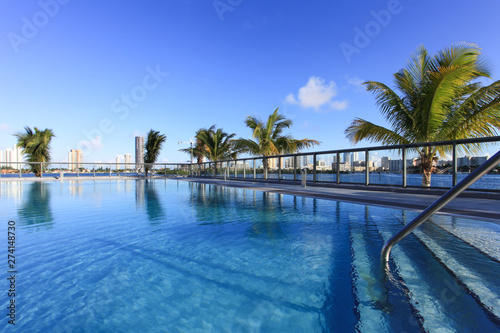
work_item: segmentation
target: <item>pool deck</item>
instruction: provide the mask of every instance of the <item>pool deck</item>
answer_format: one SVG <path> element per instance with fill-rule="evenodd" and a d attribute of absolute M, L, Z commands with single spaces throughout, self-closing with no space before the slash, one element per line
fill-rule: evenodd
<path fill-rule="evenodd" d="M 210 184 L 222 186 L 243 188 L 253 190 L 333 200 L 339 200 L 349 202 L 422 211 L 438 199 L 446 191 L 440 190 L 407 189 L 386 187 L 344 186 L 328 186 L 308 185 L 303 188 L 300 184 L 239 180 L 210 179 L 182 177 L 176 179 L 180 180 Z M 457 215 L 464 217 L 478 218 L 485 219 L 500 223 L 500 195 L 494 193 L 475 192 L 465 194 L 456 198 L 445 206 L 439 213 Z"/>

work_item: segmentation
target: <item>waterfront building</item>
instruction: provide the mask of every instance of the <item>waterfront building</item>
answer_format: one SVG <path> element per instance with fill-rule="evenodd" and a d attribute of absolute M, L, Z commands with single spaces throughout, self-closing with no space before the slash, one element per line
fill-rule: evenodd
<path fill-rule="evenodd" d="M 267 159 L 268 163 L 268 168 L 271 169 L 277 169 L 278 167 L 279 158 L 274 157 L 270 157 Z M 283 162 L 282 160 L 284 159 L 282 158 L 281 157 L 281 162 Z M 283 163 L 281 164 L 283 167 Z"/>
<path fill-rule="evenodd" d="M 293 169 L 294 165 L 294 157 L 290 157 L 285 160 L 285 168 L 288 169 Z"/>
<path fill-rule="evenodd" d="M 136 169 L 141 169 L 144 162 L 144 137 L 135 137 L 135 157 Z"/>
<path fill-rule="evenodd" d="M 352 160 L 351 159 L 351 154 L 349 153 L 344 153 L 343 156 L 343 162 L 348 164 L 350 165 Z"/>
<path fill-rule="evenodd" d="M 478 156 L 470 157 L 470 166 L 479 166 L 484 163 L 488 160 L 490 156 L 488 155 L 484 156 Z"/>
<path fill-rule="evenodd" d="M 69 162 L 68 170 L 70 170 L 74 171 L 80 168 L 83 161 L 82 151 L 79 149 L 71 149 L 68 155 L 68 164 Z"/>
<path fill-rule="evenodd" d="M 390 163 L 391 159 L 389 157 L 385 156 L 384 155 L 381 159 L 381 166 L 382 170 L 389 170 L 390 168 Z"/>
<path fill-rule="evenodd" d="M 397 160 L 390 160 L 389 163 L 389 170 L 392 171 L 398 172 L 402 171 L 403 167 L 403 160 L 401 159 Z"/>
<path fill-rule="evenodd" d="M 463 156 L 465 157 L 461 157 L 457 158 L 457 167 L 469 166 L 470 164 L 470 158 L 467 156 Z"/>
<path fill-rule="evenodd" d="M 14 144 L 13 149 L 8 148 L 4 150 L 0 151 L 0 158 L 1 166 L 4 167 L 9 167 L 14 169 L 18 169 L 19 167 L 18 161 L 19 162 L 23 162 L 23 158 L 22 149 Z"/>
<path fill-rule="evenodd" d="M 129 164 L 132 163 L 131 154 L 127 153 L 123 155 L 125 156 L 124 157 L 125 169 L 130 169 L 133 167 Z"/>
<path fill-rule="evenodd" d="M 358 161 L 359 161 L 359 156 L 358 152 L 353 152 L 352 155 L 351 161 L 352 163 Z"/>

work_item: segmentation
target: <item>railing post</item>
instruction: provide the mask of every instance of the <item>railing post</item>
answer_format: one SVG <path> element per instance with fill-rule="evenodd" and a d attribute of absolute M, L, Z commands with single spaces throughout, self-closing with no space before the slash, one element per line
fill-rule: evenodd
<path fill-rule="evenodd" d="M 237 177 L 237 162 L 235 159 L 234 164 L 234 170 L 235 180 Z"/>
<path fill-rule="evenodd" d="M 77 164 L 77 178 L 79 178 L 79 164 Z"/>
<path fill-rule="evenodd" d="M 313 183 L 316 183 L 317 175 L 317 171 L 316 167 L 317 161 L 317 154 L 313 154 Z"/>
<path fill-rule="evenodd" d="M 337 184 L 340 184 L 340 152 L 338 152 L 336 153 L 337 159 Z"/>
<path fill-rule="evenodd" d="M 256 160 L 254 157 L 253 162 L 253 179 L 256 179 Z"/>
<path fill-rule="evenodd" d="M 41 178 L 43 178 L 43 162 L 40 162 L 40 167 L 41 171 L 40 169 L 41 175 L 40 179 Z"/>
<path fill-rule="evenodd" d="M 20 169 L 19 167 L 20 173 L 19 178 L 22 178 L 22 162 L 20 162 Z"/>
<path fill-rule="evenodd" d="M 455 142 L 453 143 L 452 160 L 452 187 L 456 185 L 457 185 L 457 147 Z"/>
<path fill-rule="evenodd" d="M 404 145 L 402 148 L 402 159 L 403 177 L 402 184 L 403 188 L 406 188 L 407 186 L 407 175 L 406 171 L 407 167 L 406 156 L 406 148 Z"/>
<path fill-rule="evenodd" d="M 95 179 L 96 170 L 95 172 L 96 168 L 95 163 L 93 165 L 93 176 Z"/>
<path fill-rule="evenodd" d="M 281 181 L 281 157 L 277 157 L 278 159 L 278 181 Z"/>
<path fill-rule="evenodd" d="M 365 185 L 368 186 L 369 184 L 369 151 L 367 150 L 365 150 Z"/>
<path fill-rule="evenodd" d="M 295 182 L 297 179 L 297 171 L 296 173 L 297 165 L 297 155 L 294 155 L 293 158 L 293 181 Z"/>
<path fill-rule="evenodd" d="M 263 160 L 263 164 L 264 180 L 268 180 L 269 168 L 269 159 L 266 157 L 264 157 Z M 264 168 L 264 163 L 266 166 L 266 168 Z"/>
<path fill-rule="evenodd" d="M 111 177 L 111 163 L 109 163 L 109 177 Z"/>
<path fill-rule="evenodd" d="M 62 163 L 60 163 L 60 178 L 64 177 L 63 176 L 62 167 Z"/>

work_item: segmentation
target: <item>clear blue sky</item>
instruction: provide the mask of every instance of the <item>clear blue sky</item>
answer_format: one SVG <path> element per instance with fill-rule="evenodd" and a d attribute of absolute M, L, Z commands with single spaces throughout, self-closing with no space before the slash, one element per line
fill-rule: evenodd
<path fill-rule="evenodd" d="M 371 96 L 358 84 L 364 80 L 380 81 L 392 85 L 392 75 L 406 64 L 411 52 L 423 43 L 431 53 L 457 42 L 466 41 L 478 44 L 491 65 L 494 80 L 500 79 L 500 26 L 498 22 L 500 3 L 496 0 L 460 1 L 335 1 L 317 0 L 312 2 L 283 0 L 268 1 L 234 0 L 206 1 L 197 0 L 103 1 L 61 0 L 0 0 L 0 150 L 17 143 L 13 133 L 23 131 L 24 126 L 52 129 L 56 135 L 52 145 L 53 161 L 66 161 L 69 149 L 83 148 L 86 162 L 113 161 L 117 155 L 134 154 L 134 136 L 154 129 L 166 134 L 168 138 L 160 157 L 161 161 L 177 162 L 189 160 L 189 156 L 179 152 L 178 141 L 188 141 L 200 127 L 215 125 L 240 137 L 250 138 L 251 132 L 244 124 L 246 115 L 255 115 L 264 119 L 277 108 L 295 123 L 290 132 L 297 138 L 312 138 L 323 142 L 316 150 L 351 148 L 343 133 L 353 117 L 361 117 L 386 126 Z M 371 36 L 356 39 L 357 31 L 367 31 Z M 357 47 L 356 52 L 343 51 L 341 45 Z"/>

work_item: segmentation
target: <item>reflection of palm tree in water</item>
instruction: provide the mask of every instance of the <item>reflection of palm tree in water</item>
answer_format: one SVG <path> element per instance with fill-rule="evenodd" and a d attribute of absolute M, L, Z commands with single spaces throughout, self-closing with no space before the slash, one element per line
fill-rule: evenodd
<path fill-rule="evenodd" d="M 250 237 L 282 238 L 284 234 L 282 227 L 282 221 L 278 213 L 281 209 L 281 197 L 275 194 L 262 192 L 262 201 L 258 200 L 246 202 L 247 195 L 242 196 L 238 190 L 220 186 L 215 186 L 199 183 L 190 183 L 191 197 L 191 201 L 197 213 L 197 220 L 203 224 L 221 224 L 233 222 L 237 218 L 239 224 L 243 218 L 250 221 L 243 221 L 251 226 L 248 230 Z M 249 197 L 252 200 L 253 196 Z"/>
<path fill-rule="evenodd" d="M 43 224 L 50 227 L 53 222 L 53 217 L 50 205 L 50 189 L 42 182 L 35 182 L 29 185 L 29 189 L 27 192 L 27 196 L 19 209 L 18 214 L 20 218 L 20 224 L 23 226 L 29 226 Z"/>
<path fill-rule="evenodd" d="M 146 206 L 146 211 L 149 220 L 152 224 L 156 224 L 164 220 L 165 216 L 164 211 L 157 193 L 155 187 L 155 181 L 145 180 L 144 187 L 144 194 Z"/>
<path fill-rule="evenodd" d="M 285 232 L 282 227 L 283 224 L 282 209 L 281 195 L 266 192 L 262 192 L 262 201 L 261 205 L 255 207 L 258 213 L 252 218 L 252 227 L 250 231 L 251 237 L 261 237 L 274 239 L 285 238 Z"/>
<path fill-rule="evenodd" d="M 227 188 L 219 186 L 215 186 L 199 183 L 189 183 L 190 192 L 191 194 L 190 201 L 197 213 L 197 220 L 203 224 L 213 224 L 226 223 L 228 216 L 227 208 L 232 204 L 228 194 L 231 191 Z"/>

